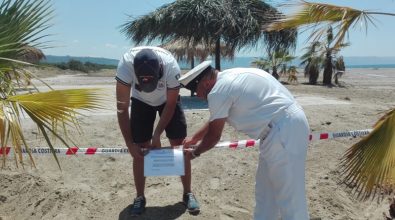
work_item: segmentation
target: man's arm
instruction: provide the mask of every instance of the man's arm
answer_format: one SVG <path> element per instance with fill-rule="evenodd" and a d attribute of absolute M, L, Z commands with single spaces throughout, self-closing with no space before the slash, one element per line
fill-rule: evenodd
<path fill-rule="evenodd" d="M 126 85 L 119 82 L 117 82 L 116 87 L 117 112 L 118 122 L 120 129 L 126 144 L 132 157 L 137 157 L 141 156 L 140 150 L 138 148 L 133 142 L 132 137 L 132 132 L 130 126 L 130 121 L 132 120 L 129 115 L 130 97 L 130 93 L 131 87 L 130 85 Z"/>
<path fill-rule="evenodd" d="M 160 136 L 163 132 L 168 124 L 172 118 L 173 117 L 179 93 L 179 88 L 174 88 L 176 89 L 168 89 L 167 92 L 167 99 L 159 121 L 155 129 L 152 139 L 152 146 L 155 147 L 159 147 L 161 146 L 160 141 Z"/>
<path fill-rule="evenodd" d="M 221 137 L 222 133 L 226 120 L 226 118 L 222 118 L 220 119 L 216 119 L 208 123 L 208 129 L 202 140 L 199 144 L 193 151 L 194 155 L 199 155 L 211 149 L 212 148 L 217 144 Z"/>
<path fill-rule="evenodd" d="M 209 122 L 206 122 L 203 127 L 202 127 L 191 137 L 189 137 L 185 138 L 183 142 L 184 148 L 190 148 L 191 145 L 194 145 L 200 141 L 206 134 L 208 130 L 209 126 Z"/>

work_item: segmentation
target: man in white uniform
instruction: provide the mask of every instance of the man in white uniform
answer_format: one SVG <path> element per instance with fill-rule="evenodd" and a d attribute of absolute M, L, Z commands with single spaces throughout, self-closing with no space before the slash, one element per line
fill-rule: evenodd
<path fill-rule="evenodd" d="M 144 158 L 142 149 L 147 148 L 157 148 L 161 147 L 160 137 L 164 130 L 172 147 L 181 145 L 187 133 L 187 131 L 184 113 L 179 102 L 179 91 L 180 85 L 177 79 L 180 77 L 180 68 L 171 53 L 161 48 L 155 47 L 134 47 L 124 54 L 118 65 L 116 80 L 117 80 L 116 89 L 118 122 L 126 144 L 133 159 L 133 171 L 134 179 L 137 195 L 131 208 L 131 215 L 136 216 L 142 214 L 145 210 L 146 200 L 144 194 L 145 181 L 144 172 Z M 187 207 L 188 211 L 194 214 L 199 214 L 199 205 L 191 190 L 191 170 L 190 157 L 185 156 L 185 175 L 181 177 L 183 188 L 183 200 Z M 154 131 L 153 130 L 155 119 L 158 111 L 160 119 Z M 129 115 L 130 101 L 131 103 L 131 111 Z"/>
<path fill-rule="evenodd" d="M 211 61 L 205 61 L 181 77 L 179 81 L 186 88 L 197 88 L 197 96 L 208 100 L 210 115 L 209 121 L 191 137 L 184 140 L 185 151 L 194 158 L 214 147 L 220 139 L 225 122 L 254 139 L 260 139 L 260 149 L 259 162 L 256 175 L 256 185 L 255 189 L 256 205 L 253 219 L 260 220 L 276 220 L 280 217 L 284 220 L 308 220 L 308 215 L 305 191 L 305 160 L 308 143 L 309 127 L 305 114 L 289 91 L 271 75 L 261 69 L 249 68 L 238 68 L 230 69 L 220 72 L 210 66 Z M 193 149 L 189 146 L 199 144 Z"/>

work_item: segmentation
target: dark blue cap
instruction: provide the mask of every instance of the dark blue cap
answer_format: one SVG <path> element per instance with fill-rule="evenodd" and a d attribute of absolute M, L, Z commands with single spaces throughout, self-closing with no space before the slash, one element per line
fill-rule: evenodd
<path fill-rule="evenodd" d="M 143 49 L 135 55 L 133 66 L 134 64 L 134 68 L 135 74 L 137 78 L 138 84 L 138 89 L 145 92 L 149 93 L 155 90 L 157 87 L 158 82 L 161 77 L 161 69 L 159 59 L 157 55 L 150 49 Z"/>

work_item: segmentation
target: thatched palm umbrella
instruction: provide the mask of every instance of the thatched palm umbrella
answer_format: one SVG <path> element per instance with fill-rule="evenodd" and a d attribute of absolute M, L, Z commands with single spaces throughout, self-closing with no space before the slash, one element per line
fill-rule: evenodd
<path fill-rule="evenodd" d="M 176 39 L 178 40 L 173 40 L 159 46 L 168 50 L 174 54 L 177 60 L 185 60 L 191 63 L 191 70 L 194 66 L 194 58 L 198 58 L 201 62 L 207 59 L 208 56 L 215 54 L 215 45 L 208 46 L 204 44 L 199 44 L 195 45 L 191 42 L 184 39 Z M 221 44 L 221 56 L 229 59 L 233 61 L 235 52 L 232 48 L 228 47 L 224 44 Z"/>
<path fill-rule="evenodd" d="M 186 39 L 196 45 L 202 43 L 207 43 L 216 47 L 215 56 L 215 68 L 220 70 L 220 46 L 221 42 L 234 49 L 238 50 L 245 46 L 256 46 L 258 42 L 267 32 L 262 32 L 262 26 L 269 23 L 280 14 L 274 7 L 260 0 L 177 0 L 169 4 L 164 5 L 152 12 L 138 18 L 132 17 L 131 20 L 122 25 L 122 31 L 126 36 L 137 44 L 145 42 L 149 43 L 155 40 L 160 40 L 163 42 L 176 39 Z M 277 32 L 273 34 L 283 34 L 283 32 Z M 286 44 L 291 41 L 285 41 Z"/>
<path fill-rule="evenodd" d="M 38 63 L 41 59 L 45 59 L 45 57 L 44 53 L 40 49 L 27 45 L 26 45 L 22 47 L 20 54 L 22 54 L 17 58 L 20 60 L 31 63 Z"/>

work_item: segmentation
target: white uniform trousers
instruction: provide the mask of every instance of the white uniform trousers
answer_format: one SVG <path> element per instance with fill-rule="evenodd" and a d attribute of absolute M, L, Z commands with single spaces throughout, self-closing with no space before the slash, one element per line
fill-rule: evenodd
<path fill-rule="evenodd" d="M 308 220 L 308 215 L 305 188 L 305 162 L 308 143 L 309 129 L 308 123 L 305 115 L 301 107 L 295 103 L 286 109 L 274 120 L 269 125 L 271 128 L 267 135 L 261 139 L 260 147 L 259 164 L 257 170 L 255 191 L 256 205 L 254 215 L 254 220 L 276 220 L 280 218 L 283 220 Z"/>

